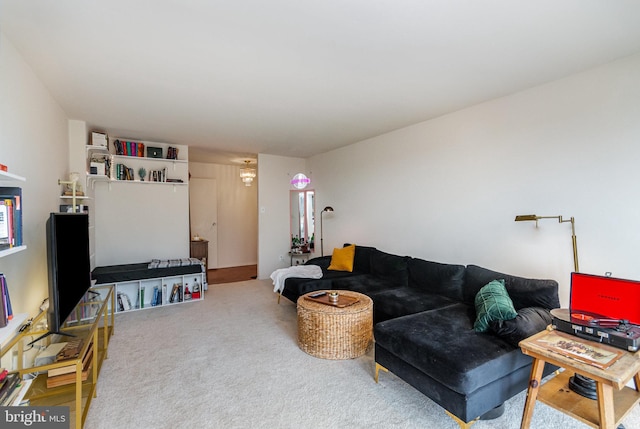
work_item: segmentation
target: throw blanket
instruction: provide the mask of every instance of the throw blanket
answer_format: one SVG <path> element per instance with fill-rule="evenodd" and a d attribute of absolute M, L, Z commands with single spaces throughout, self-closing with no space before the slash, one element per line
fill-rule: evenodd
<path fill-rule="evenodd" d="M 317 279 L 322 278 L 322 271 L 320 267 L 316 265 L 299 265 L 275 270 L 270 276 L 273 281 L 274 287 L 274 292 L 281 293 L 284 288 L 285 279 L 292 277 L 305 278 L 312 278 Z"/>

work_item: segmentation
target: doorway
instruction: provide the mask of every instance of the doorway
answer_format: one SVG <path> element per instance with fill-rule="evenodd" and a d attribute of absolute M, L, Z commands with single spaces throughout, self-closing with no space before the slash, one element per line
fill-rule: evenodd
<path fill-rule="evenodd" d="M 218 223 L 217 218 L 218 214 L 217 205 L 218 200 L 217 193 L 217 180 L 205 178 L 191 178 L 189 185 L 189 189 L 191 238 L 197 235 L 201 238 L 208 241 L 208 270 L 215 269 L 218 267 Z"/>

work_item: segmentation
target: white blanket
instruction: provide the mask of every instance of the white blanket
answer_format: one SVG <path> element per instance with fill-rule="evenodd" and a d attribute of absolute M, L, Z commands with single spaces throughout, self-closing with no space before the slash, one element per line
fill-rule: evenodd
<path fill-rule="evenodd" d="M 285 279 L 292 277 L 305 278 L 312 278 L 317 279 L 322 278 L 322 271 L 320 267 L 316 265 L 299 265 L 275 270 L 270 277 L 273 281 L 274 287 L 274 292 L 281 293 L 284 288 Z"/>

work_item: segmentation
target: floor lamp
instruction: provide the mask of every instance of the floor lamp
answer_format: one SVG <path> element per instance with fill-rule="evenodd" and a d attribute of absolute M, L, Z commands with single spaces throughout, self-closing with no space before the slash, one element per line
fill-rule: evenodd
<path fill-rule="evenodd" d="M 324 208 L 321 213 L 321 256 L 324 256 L 323 247 L 323 231 L 324 233 L 323 224 L 323 214 L 326 212 L 332 212 L 335 210 L 330 206 L 328 206 Z"/>
<path fill-rule="evenodd" d="M 538 225 L 538 219 L 558 219 L 559 223 L 571 222 L 572 236 L 573 256 L 574 262 L 574 271 L 579 272 L 578 256 L 577 249 L 577 244 L 575 232 L 575 220 L 573 216 L 569 219 L 564 219 L 563 216 L 548 216 L 526 215 L 520 215 L 515 218 L 515 222 L 522 221 L 536 221 L 536 228 Z"/>
<path fill-rule="evenodd" d="M 575 220 L 573 216 L 569 219 L 565 219 L 561 216 L 548 216 L 526 215 L 520 215 L 515 218 L 515 222 L 524 221 L 535 221 L 537 226 L 538 219 L 558 219 L 559 223 L 571 222 L 571 224 L 574 267 L 574 272 L 579 272 L 579 268 L 577 248 L 577 242 L 575 232 Z M 569 383 L 570 389 L 583 396 L 592 399 L 597 399 L 596 384 L 594 380 L 576 373 L 575 375 L 570 378 Z"/>

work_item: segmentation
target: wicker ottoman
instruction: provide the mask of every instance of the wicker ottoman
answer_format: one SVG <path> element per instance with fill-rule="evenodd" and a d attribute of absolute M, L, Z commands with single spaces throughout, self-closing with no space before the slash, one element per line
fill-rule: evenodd
<path fill-rule="evenodd" d="M 357 302 L 342 308 L 313 301 L 305 298 L 314 292 L 301 296 L 297 302 L 298 332 L 298 343 L 301 350 L 315 357 L 327 359 L 349 359 L 358 357 L 364 354 L 371 345 L 373 336 L 373 304 L 371 299 L 366 295 L 350 291 L 337 291 L 343 296 L 357 298 Z"/>

